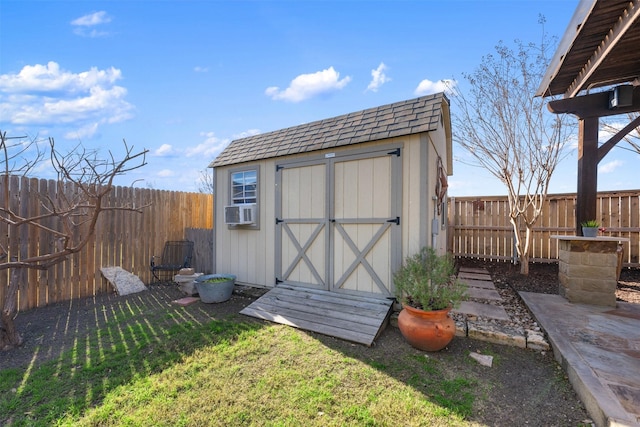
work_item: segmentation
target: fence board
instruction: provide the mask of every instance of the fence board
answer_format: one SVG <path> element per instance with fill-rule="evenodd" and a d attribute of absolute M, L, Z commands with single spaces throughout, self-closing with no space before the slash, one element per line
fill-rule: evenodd
<path fill-rule="evenodd" d="M 47 272 L 39 271 L 37 273 L 37 297 L 35 301 L 36 306 L 42 306 L 47 304 Z M 46 199 L 48 192 L 48 181 L 45 179 L 40 179 L 39 182 L 38 193 L 36 197 L 38 205 L 38 212 L 42 215 L 47 213 L 46 209 L 43 203 L 43 199 Z M 49 233 L 45 229 L 40 229 L 38 232 L 38 249 L 37 251 L 38 255 L 48 249 L 49 245 L 48 236 L 49 238 Z M 43 220 L 43 226 L 49 226 L 49 220 Z"/>
<path fill-rule="evenodd" d="M 26 178 L 21 178 L 19 182 L 20 187 L 18 200 L 16 202 L 19 206 L 19 210 L 15 211 L 22 217 L 29 215 L 29 211 L 31 207 L 29 193 L 29 180 Z M 19 251 L 18 259 L 22 260 L 27 258 L 29 254 L 29 227 L 18 227 Z M 21 277 L 23 279 L 20 284 L 18 304 L 19 309 L 24 309 L 27 307 L 29 295 L 28 281 L 24 279 L 29 277 L 28 272 L 22 272 Z"/>
<path fill-rule="evenodd" d="M 510 260 L 514 254 L 514 239 L 509 220 L 507 196 L 479 197 L 459 197 L 451 199 L 449 205 L 449 251 L 455 256 L 499 260 Z M 599 192 L 597 200 L 597 218 L 606 230 L 603 235 L 631 239 L 624 246 L 624 266 L 640 267 L 640 190 L 613 192 Z M 549 195 L 542 209 L 542 214 L 532 232 L 530 254 L 532 260 L 540 262 L 553 262 L 557 260 L 558 248 L 557 241 L 549 236 L 556 235 L 575 235 L 575 212 L 576 194 L 571 194 Z"/>
<path fill-rule="evenodd" d="M 185 239 L 194 241 L 194 245 L 193 266 L 197 271 L 205 274 L 209 274 L 213 273 L 213 229 L 191 228 L 185 228 Z"/>
<path fill-rule="evenodd" d="M 634 223 L 637 228 L 640 223 L 640 194 L 630 197 L 630 211 L 629 220 L 630 222 L 628 226 L 631 227 Z M 630 253 L 640 254 L 640 229 L 635 232 L 635 239 L 630 244 Z M 640 263 L 640 259 L 636 258 L 635 261 L 636 263 Z"/>
<path fill-rule="evenodd" d="M 187 238 L 194 240 L 198 267 L 205 273 L 212 272 L 213 203 L 211 194 L 175 192 L 125 187 L 117 187 L 104 198 L 104 207 L 128 206 L 142 209 L 142 213 L 131 210 L 104 211 L 99 218 L 94 231 L 83 250 L 47 270 L 30 270 L 26 272 L 18 294 L 18 310 L 25 310 L 71 299 L 85 297 L 113 291 L 100 274 L 100 268 L 104 266 L 119 266 L 137 275 L 146 283 L 152 282 L 149 265 L 150 255 L 161 253 L 165 241 Z M 45 214 L 50 208 L 46 206 L 51 203 L 59 207 L 63 205 L 63 200 L 75 197 L 78 190 L 72 186 L 50 180 L 0 176 L 0 204 L 8 203 L 11 210 L 27 218 Z M 0 257 L 6 250 L 6 259 L 16 256 L 21 259 L 50 253 L 58 242 L 55 236 L 45 230 L 27 226 L 8 226 L 6 222 L 0 220 Z M 0 301 L 4 300 L 8 286 L 8 270 L 0 270 Z M 59 219 L 52 217 L 41 221 L 41 226 L 61 231 L 62 225 Z M 78 239 L 87 238 L 89 229 L 83 226 L 79 231 Z M 5 199 L 4 180 L 8 180 L 8 198 Z M 77 216 L 74 221 L 82 221 Z"/>
<path fill-rule="evenodd" d="M 60 266 L 55 266 L 57 267 L 51 268 L 46 271 L 47 277 L 46 286 L 47 284 L 46 297 L 46 305 L 57 301 L 56 297 L 57 281 L 56 279 L 59 267 Z M 57 184 L 54 180 L 48 180 L 46 189 L 45 198 L 50 204 L 56 200 Z M 56 239 L 52 234 L 47 233 L 46 240 L 46 246 L 43 246 L 43 252 L 50 252 L 55 245 Z M 47 224 L 48 228 L 52 230 L 57 230 L 57 225 L 54 218 L 49 218 L 43 223 Z"/>
<path fill-rule="evenodd" d="M 4 260 L 8 260 L 9 242 L 8 227 L 5 222 L 0 222 L 0 255 L 2 258 L 0 261 Z M 8 286 L 8 270 L 0 271 L 0 301 L 4 302 L 6 290 Z M 7 176 L 0 176 L 0 202 L 4 207 L 6 203 L 7 192 L 5 190 L 5 185 L 7 180 Z"/>

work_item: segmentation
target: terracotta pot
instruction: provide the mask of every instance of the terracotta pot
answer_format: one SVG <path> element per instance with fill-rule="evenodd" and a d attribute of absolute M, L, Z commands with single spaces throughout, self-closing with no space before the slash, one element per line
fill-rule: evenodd
<path fill-rule="evenodd" d="M 398 326 L 403 336 L 413 347 L 426 351 L 438 351 L 446 347 L 451 341 L 455 335 L 456 330 L 454 321 L 449 315 L 451 308 L 441 310 L 425 311 L 405 305 L 398 318 Z"/>

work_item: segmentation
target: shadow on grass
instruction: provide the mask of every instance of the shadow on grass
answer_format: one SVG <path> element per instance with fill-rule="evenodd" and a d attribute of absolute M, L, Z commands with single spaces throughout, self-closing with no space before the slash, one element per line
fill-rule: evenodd
<path fill-rule="evenodd" d="M 233 382 L 234 388 L 242 387 L 242 402 L 227 401 L 216 409 L 227 407 L 228 425 L 240 425 L 260 413 L 267 421 L 282 420 L 287 416 L 301 423 L 301 415 L 320 426 L 329 415 L 317 415 L 321 408 L 340 412 L 335 424 L 370 425 L 380 424 L 378 411 L 384 411 L 385 420 L 397 419 L 399 410 L 411 414 L 433 404 L 438 419 L 464 419 L 494 425 L 514 425 L 525 419 L 523 414 L 535 414 L 539 422 L 530 425 L 572 425 L 571 416 L 584 416 L 584 412 L 566 413 L 558 402 L 576 400 L 566 383 L 543 357 L 531 352 L 456 337 L 446 350 L 436 353 L 424 353 L 409 346 L 394 327 L 388 327 L 372 348 L 321 335 L 263 322 L 237 314 L 253 299 L 235 295 L 230 302 L 219 304 L 196 304 L 183 308 L 170 303 L 181 295 L 175 288 L 156 286 L 151 291 L 124 297 L 106 296 L 26 313 L 22 320 L 30 333 L 28 342 L 39 344 L 18 349 L 10 358 L 23 360 L 12 368 L 7 360 L 0 360 L 0 425 L 49 425 L 83 419 L 92 407 L 101 412 L 88 417 L 91 423 L 124 402 L 127 406 L 124 417 L 115 415 L 111 423 L 124 423 L 128 415 L 151 403 L 137 400 L 130 390 L 143 390 L 151 384 L 147 380 L 162 371 L 164 380 L 176 383 L 193 379 L 201 365 L 186 367 L 187 376 L 182 372 L 166 373 L 202 348 L 221 355 L 217 360 L 229 372 L 198 378 L 203 382 L 217 384 L 207 394 L 208 399 Z M 170 415 L 211 417 L 210 413 L 182 412 L 173 395 L 168 393 L 165 401 L 152 408 L 168 408 Z M 494 355 L 494 368 L 480 367 L 467 356 L 471 350 Z M 237 343 L 252 349 L 234 359 L 233 352 L 227 349 Z M 396 389 L 402 396 L 388 391 L 398 383 L 408 386 Z M 186 393 L 182 386 L 175 386 L 175 393 Z M 275 399 L 283 402 L 268 407 Z M 118 397 L 110 403 L 105 402 L 114 395 Z M 259 333 L 259 338 L 247 334 Z"/>
<path fill-rule="evenodd" d="M 384 374 L 411 387 L 428 401 L 442 408 L 442 412 L 456 415 L 467 421 L 484 425 L 526 425 L 535 426 L 562 425 L 588 426 L 584 422 L 589 416 L 560 367 L 555 361 L 552 353 L 540 352 L 456 336 L 446 348 L 438 352 L 426 352 L 413 348 L 406 342 L 397 328 L 388 325 L 372 348 L 355 345 L 331 337 L 308 333 L 310 337 L 322 342 L 325 346 L 350 358 L 357 359 Z M 472 351 L 493 357 L 493 367 L 481 366 L 469 356 Z"/>
<path fill-rule="evenodd" d="M 199 303 L 192 307 L 182 307 L 169 303 L 181 295 L 174 288 L 162 286 L 155 286 L 152 291 L 121 297 L 107 295 L 34 310 L 24 313 L 21 326 L 26 329 L 30 346 L 13 350 L 14 354 L 7 353 L 0 367 L 0 425 L 49 425 L 66 416 L 83 413 L 87 408 L 98 404 L 112 390 L 131 381 L 159 372 L 173 365 L 200 348 L 225 342 L 232 342 L 245 332 L 259 329 L 264 325 L 258 322 L 238 321 L 236 314 L 238 310 L 221 304 L 216 307 Z M 22 356 L 22 365 L 7 368 L 7 364 L 16 365 Z"/>
<path fill-rule="evenodd" d="M 402 337 L 398 329 L 388 325 L 374 345 L 370 348 L 340 340 L 332 337 L 309 333 L 311 337 L 320 341 L 323 345 L 348 357 L 361 361 L 377 371 L 407 385 L 420 394 L 428 401 L 441 408 L 441 415 L 455 415 L 462 419 L 472 419 L 475 400 L 481 389 L 478 379 L 468 374 L 469 360 L 465 357 L 468 351 L 456 349 L 455 353 L 450 351 L 451 346 L 438 353 L 428 353 L 412 348 Z M 462 342 L 453 342 L 454 345 Z"/>

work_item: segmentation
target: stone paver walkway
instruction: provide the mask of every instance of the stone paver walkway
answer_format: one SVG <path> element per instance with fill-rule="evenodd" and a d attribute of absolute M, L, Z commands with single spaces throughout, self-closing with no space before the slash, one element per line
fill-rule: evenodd
<path fill-rule="evenodd" d="M 468 286 L 466 296 L 473 301 L 463 301 L 458 308 L 452 311 L 456 316 L 457 335 L 491 342 L 544 351 L 549 350 L 550 347 L 542 332 L 525 329 L 521 327 L 514 326 L 508 313 L 501 304 L 503 300 L 496 288 L 487 270 L 475 268 L 461 267 L 457 278 Z"/>
<path fill-rule="evenodd" d="M 487 300 L 500 301 L 502 298 L 499 293 L 495 290 L 482 288 L 478 288 L 469 286 L 466 293 L 469 298 Z"/>

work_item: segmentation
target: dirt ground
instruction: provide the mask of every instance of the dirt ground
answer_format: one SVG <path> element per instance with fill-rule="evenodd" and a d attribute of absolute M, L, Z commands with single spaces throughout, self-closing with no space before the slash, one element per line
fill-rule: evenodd
<path fill-rule="evenodd" d="M 461 264 L 472 266 L 481 266 L 487 269 L 491 273 L 493 281 L 498 281 L 509 284 L 512 289 L 519 291 L 553 294 L 558 294 L 558 265 L 553 263 L 532 263 L 530 266 L 530 272 L 529 276 L 523 276 L 519 274 L 519 267 L 508 263 L 486 262 L 481 262 L 473 260 L 464 260 Z M 617 300 L 635 303 L 640 303 L 640 269 L 633 269 L 625 268 L 622 269 L 616 293 Z"/>
<path fill-rule="evenodd" d="M 436 353 L 423 353 L 408 346 L 397 329 L 390 326 L 385 329 L 374 345 L 370 348 L 329 337 L 313 334 L 326 345 L 369 363 L 386 363 L 413 353 L 441 361 L 440 366 L 452 376 L 464 375 L 477 383 L 477 405 L 470 420 L 492 426 L 528 425 L 533 426 L 567 426 L 590 425 L 589 417 L 551 352 L 537 352 L 458 337 L 445 349 Z M 197 321 L 235 317 L 245 321 L 259 321 L 237 314 L 260 294 L 247 289 L 238 289 L 230 301 L 220 304 L 204 304 L 200 302 L 187 307 L 173 306 L 170 302 L 182 296 L 175 285 L 153 285 L 148 292 L 125 296 L 111 294 L 48 306 L 19 314 L 16 321 L 25 338 L 24 346 L 0 354 L 0 369 L 15 368 L 23 369 L 56 358 L 79 342 L 85 342 L 84 337 L 116 318 L 119 313 L 131 310 L 131 306 L 140 307 L 145 314 L 145 322 L 154 322 L 154 316 L 166 317 L 168 310 Z M 461 261 L 462 265 L 483 266 L 491 273 L 493 280 L 518 291 L 557 293 L 557 264 L 531 264 L 529 277 L 520 276 L 517 268 L 507 263 Z M 640 270 L 624 270 L 618 286 L 618 299 L 640 304 Z M 480 366 L 468 357 L 471 351 L 494 356 L 493 367 Z"/>

